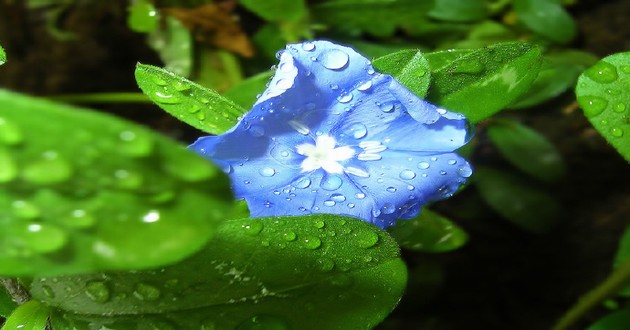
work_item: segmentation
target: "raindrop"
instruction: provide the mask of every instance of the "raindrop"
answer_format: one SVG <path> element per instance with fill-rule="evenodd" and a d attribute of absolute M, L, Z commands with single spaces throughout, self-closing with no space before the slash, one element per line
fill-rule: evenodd
<path fill-rule="evenodd" d="M 600 97 L 594 96 L 585 96 L 580 98 L 579 99 L 580 103 L 587 117 L 592 117 L 597 115 L 601 113 L 608 105 L 608 101 Z"/>
<path fill-rule="evenodd" d="M 438 158 L 434 156 L 429 159 L 434 162 L 438 160 Z"/>
<path fill-rule="evenodd" d="M 626 108 L 626 105 L 623 103 L 617 103 L 613 108 L 614 111 L 620 113 L 624 112 Z"/>
<path fill-rule="evenodd" d="M 255 235 L 259 234 L 262 230 L 263 228 L 263 224 L 259 222 L 251 222 L 253 223 L 248 223 L 241 225 L 241 228 L 244 229 L 247 234 L 251 235 Z"/>
<path fill-rule="evenodd" d="M 428 169 L 430 166 L 431 165 L 427 162 L 421 162 L 418 164 L 418 168 L 423 169 Z"/>
<path fill-rule="evenodd" d="M 265 132 L 264 128 L 260 126 L 256 125 L 252 125 L 248 130 L 250 134 L 251 135 L 255 137 L 260 137 L 264 136 Z"/>
<path fill-rule="evenodd" d="M 288 232 L 284 232 L 282 236 L 285 241 L 294 241 L 297 237 L 296 233 L 292 231 L 286 231 Z"/>
<path fill-rule="evenodd" d="M 350 203 L 346 206 L 348 206 L 348 208 L 352 209 L 356 206 L 355 205 L 354 203 Z"/>
<path fill-rule="evenodd" d="M 413 191 L 415 188 L 416 187 L 412 185 L 408 185 L 407 188 L 409 191 Z"/>
<path fill-rule="evenodd" d="M 308 52 L 315 50 L 315 48 L 316 48 L 314 44 L 309 42 L 307 42 L 302 44 L 302 49 L 305 51 L 310 51 Z"/>
<path fill-rule="evenodd" d="M 462 166 L 464 167 L 460 167 L 458 171 L 459 171 L 459 175 L 462 177 L 467 178 L 471 176 L 473 172 L 470 166 Z"/>
<path fill-rule="evenodd" d="M 369 230 L 362 230 L 358 231 L 353 234 L 354 240 L 357 245 L 362 248 L 369 248 L 375 246 L 378 241 L 379 241 L 379 237 L 378 234 L 373 231 Z"/>
<path fill-rule="evenodd" d="M 350 93 L 346 94 L 344 94 L 340 95 L 337 99 L 340 103 L 347 103 L 351 101 L 353 97 L 354 96 Z"/>
<path fill-rule="evenodd" d="M 391 187 L 386 188 L 387 191 L 391 193 L 393 193 L 397 191 L 398 190 L 394 187 L 389 186 Z"/>
<path fill-rule="evenodd" d="M 602 61 L 600 61 L 590 68 L 585 72 L 586 76 L 599 83 L 611 83 L 618 79 L 618 74 L 615 66 L 609 63 Z"/>
<path fill-rule="evenodd" d="M 0 146 L 0 183 L 6 183 L 11 181 L 15 179 L 18 175 L 18 171 L 17 164 L 11 156 L 8 150 Z"/>
<path fill-rule="evenodd" d="M 18 127 L 10 121 L 4 118 L 0 117 L 0 143 L 7 145 L 14 145 L 22 142 L 23 138 L 22 133 Z"/>
<path fill-rule="evenodd" d="M 319 238 L 315 237 L 308 237 L 303 240 L 303 246 L 307 249 L 312 250 L 316 249 L 320 247 L 322 242 L 321 241 Z"/>
<path fill-rule="evenodd" d="M 137 299 L 145 301 L 154 301 L 159 298 L 161 294 L 160 290 L 156 287 L 148 284 L 142 283 L 138 283 L 135 287 L 133 294 Z"/>
<path fill-rule="evenodd" d="M 369 90 L 372 86 L 372 81 L 370 80 L 367 81 L 357 87 L 358 90 L 361 91 L 365 91 Z"/>
<path fill-rule="evenodd" d="M 336 204 L 336 202 L 331 200 L 327 200 L 323 202 L 324 205 L 330 207 L 335 206 Z"/>
<path fill-rule="evenodd" d="M 623 136 L 624 134 L 623 130 L 622 129 L 617 127 L 614 127 L 610 129 L 610 134 L 613 136 L 618 138 Z"/>
<path fill-rule="evenodd" d="M 47 298 L 52 299 L 56 296 L 55 295 L 54 291 L 50 286 L 46 285 L 42 285 L 42 287 L 41 287 L 43 292 L 46 296 Z"/>
<path fill-rule="evenodd" d="M 259 170 L 259 174 L 264 177 L 270 177 L 274 176 L 276 172 L 273 168 L 269 167 L 264 167 Z"/>
<path fill-rule="evenodd" d="M 453 159 L 451 159 L 446 162 L 450 165 L 455 165 L 457 162 L 457 160 Z"/>
<path fill-rule="evenodd" d="M 320 185 L 322 189 L 328 190 L 329 191 L 333 191 L 341 187 L 343 183 L 342 178 L 336 175 L 327 175 L 322 181 Z"/>
<path fill-rule="evenodd" d="M 307 188 L 311 185 L 311 181 L 309 177 L 304 176 L 298 179 L 297 179 L 293 185 L 298 188 L 303 189 Z"/>
<path fill-rule="evenodd" d="M 319 270 L 326 272 L 330 271 L 334 268 L 335 264 L 334 261 L 328 258 L 321 258 L 317 260 L 316 259 L 317 266 Z"/>
<path fill-rule="evenodd" d="M 193 114 L 199 112 L 201 110 L 201 106 L 197 105 L 198 104 L 193 104 L 188 110 L 189 113 Z"/>
<path fill-rule="evenodd" d="M 348 128 L 349 135 L 353 136 L 356 139 L 360 139 L 366 136 L 368 131 L 367 132 L 367 128 L 364 124 L 360 123 L 355 123 Z"/>
<path fill-rule="evenodd" d="M 71 165 L 54 151 L 49 151 L 42 154 L 41 158 L 27 165 L 22 172 L 22 177 L 30 183 L 43 185 L 61 183 L 71 178 L 73 171 Z"/>
<path fill-rule="evenodd" d="M 159 103 L 166 104 L 176 104 L 180 103 L 180 100 L 175 96 L 171 94 L 168 94 L 160 92 L 155 92 L 155 96 L 157 97 L 156 101 Z"/>
<path fill-rule="evenodd" d="M 445 175 L 448 173 L 446 171 L 442 170 L 439 172 L 441 175 Z"/>
<path fill-rule="evenodd" d="M 367 196 L 363 193 L 358 193 L 354 196 L 359 199 L 363 199 Z"/>
<path fill-rule="evenodd" d="M 381 207 L 380 211 L 384 214 L 390 214 L 394 213 L 396 209 L 394 205 L 390 203 L 386 203 Z"/>
<path fill-rule="evenodd" d="M 410 170 L 404 170 L 400 172 L 399 177 L 402 179 L 406 180 L 410 180 L 416 177 L 416 173 Z"/>
<path fill-rule="evenodd" d="M 317 219 L 313 222 L 313 226 L 316 228 L 320 229 L 324 228 L 326 224 L 325 223 L 323 220 Z"/>
<path fill-rule="evenodd" d="M 336 202 L 343 202 L 347 199 L 346 198 L 343 194 L 335 193 L 330 196 L 330 199 Z"/>
<path fill-rule="evenodd" d="M 151 79 L 154 83 L 160 86 L 165 86 L 169 84 L 164 80 L 157 76 L 153 76 Z"/>
<path fill-rule="evenodd" d="M 630 66 L 626 65 L 622 65 L 620 68 L 622 72 L 627 73 L 625 74 L 630 74 Z"/>
<path fill-rule="evenodd" d="M 283 79 L 279 79 L 276 83 L 276 87 L 283 90 L 287 90 L 291 88 L 293 85 L 293 80 L 285 78 L 281 78 Z"/>
<path fill-rule="evenodd" d="M 328 69 L 334 70 L 338 70 L 343 68 L 347 66 L 349 61 L 349 57 L 348 54 L 341 50 L 335 49 L 329 49 L 331 50 L 326 50 L 321 53 L 317 58 L 324 67 Z"/>
<path fill-rule="evenodd" d="M 181 82 L 177 82 L 174 86 L 175 90 L 179 92 L 182 92 L 190 90 L 191 86 L 189 84 Z"/>
<path fill-rule="evenodd" d="M 85 288 L 85 293 L 91 300 L 99 303 L 103 303 L 107 302 L 110 298 L 110 291 L 106 284 L 102 281 L 91 281 L 86 283 Z"/>
<path fill-rule="evenodd" d="M 390 113 L 394 111 L 394 104 L 392 103 L 383 103 L 385 104 L 380 104 L 379 107 L 381 110 L 382 111 L 386 113 Z"/>
<path fill-rule="evenodd" d="M 69 215 L 60 218 L 64 225 L 72 228 L 83 229 L 92 227 L 96 223 L 96 219 L 91 214 L 86 211 L 82 209 L 74 209 Z"/>
<path fill-rule="evenodd" d="M 151 154 L 153 150 L 153 141 L 149 134 L 145 132 L 138 131 L 132 130 L 126 130 L 119 133 L 118 137 L 120 141 L 120 143 L 117 147 L 121 152 L 129 156 L 134 157 L 142 157 L 147 156 Z"/>
<path fill-rule="evenodd" d="M 135 189 L 140 188 L 143 184 L 144 179 L 143 179 L 142 175 L 136 172 L 123 169 L 119 169 L 114 172 L 114 176 L 115 182 L 116 187 L 123 189 Z"/>

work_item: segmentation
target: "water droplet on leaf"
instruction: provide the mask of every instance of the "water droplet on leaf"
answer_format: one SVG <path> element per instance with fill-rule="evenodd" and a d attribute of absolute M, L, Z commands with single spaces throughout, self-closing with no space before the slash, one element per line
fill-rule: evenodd
<path fill-rule="evenodd" d="M 375 232 L 368 230 L 361 230 L 359 231 L 358 231 L 353 234 L 354 238 L 354 241 L 359 247 L 364 248 L 369 248 L 374 246 L 379 240 L 379 236 Z"/>
<path fill-rule="evenodd" d="M 110 290 L 104 281 L 91 281 L 86 283 L 85 289 L 85 293 L 88 297 L 90 299 L 94 301 L 99 303 L 103 303 L 107 302 L 110 298 Z"/>
<path fill-rule="evenodd" d="M 17 125 L 8 120 L 4 118 L 0 117 L 0 143 L 7 145 L 14 145 L 22 142 L 23 138 L 22 132 L 20 130 Z"/>
<path fill-rule="evenodd" d="M 321 241 L 319 238 L 315 237 L 308 237 L 303 239 L 303 246 L 307 249 L 313 250 L 319 248 L 321 245 Z"/>
<path fill-rule="evenodd" d="M 618 78 L 618 74 L 615 66 L 609 63 L 602 61 L 600 61 L 590 68 L 585 72 L 586 76 L 599 83 L 612 83 Z"/>
<path fill-rule="evenodd" d="M 71 165 L 64 159 L 55 152 L 49 151 L 42 154 L 41 158 L 30 163 L 25 167 L 22 173 L 23 178 L 31 183 L 43 185 L 61 183 L 71 178 L 73 173 Z"/>
<path fill-rule="evenodd" d="M 158 299 L 161 294 L 160 290 L 156 287 L 148 284 L 142 283 L 138 283 L 135 287 L 133 294 L 138 299 L 146 301 L 154 301 Z"/>

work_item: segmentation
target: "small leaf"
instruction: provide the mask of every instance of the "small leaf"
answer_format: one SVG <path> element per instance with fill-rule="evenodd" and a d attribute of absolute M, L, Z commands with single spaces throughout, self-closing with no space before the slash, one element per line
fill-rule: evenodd
<path fill-rule="evenodd" d="M 207 133 L 214 134 L 222 134 L 236 124 L 238 119 L 245 111 L 236 104 L 215 92 L 165 70 L 151 65 L 138 64 L 135 73 L 136 81 L 144 93 L 161 108 L 180 120 Z"/>
<path fill-rule="evenodd" d="M 428 13 L 429 17 L 440 20 L 456 22 L 466 22 L 482 20 L 488 15 L 485 0 L 469 0 L 465 1 L 457 0 L 435 0 L 434 6 Z"/>
<path fill-rule="evenodd" d="M 384 56 L 374 60 L 373 64 L 376 70 L 393 76 L 404 86 L 419 97 L 424 98 L 427 93 L 431 79 L 429 64 L 420 51 L 414 50 L 404 50 Z"/>
<path fill-rule="evenodd" d="M 589 326 L 586 330 L 619 330 L 626 329 L 630 323 L 630 308 L 626 308 L 621 310 L 613 312 L 601 318 L 594 323 Z"/>
<path fill-rule="evenodd" d="M 165 69 L 178 75 L 186 77 L 190 75 L 193 61 L 193 42 L 191 34 L 183 24 L 173 17 L 165 17 L 163 25 L 159 28 L 152 31 L 148 38 L 148 45 L 158 52 L 160 58 L 165 65 Z"/>
<path fill-rule="evenodd" d="M 144 0 L 140 0 L 134 2 L 129 8 L 129 13 L 127 19 L 127 23 L 131 30 L 142 33 L 146 33 L 154 31 L 157 27 L 159 20 L 159 15 L 156 9 L 151 2 Z"/>
<path fill-rule="evenodd" d="M 630 132 L 630 51 L 611 55 L 603 59 L 587 70 L 579 77 L 576 92 L 578 102 L 588 119 L 598 132 L 607 139 L 626 160 L 630 162 L 630 140 L 628 136 Z"/>
<path fill-rule="evenodd" d="M 463 113 L 473 124 L 490 116 L 502 109 L 526 92 L 532 84 L 537 75 L 541 62 L 541 52 L 539 48 L 531 44 L 516 42 L 509 42 L 471 51 L 465 51 L 450 55 L 440 52 L 436 55 L 430 54 L 425 54 L 431 68 L 432 82 L 429 90 L 428 99 L 450 110 Z M 445 60 L 452 59 L 450 63 Z"/>
<path fill-rule="evenodd" d="M 6 55 L 5 51 L 2 47 L 1 45 L 0 47 L 0 65 L 4 64 L 6 61 Z"/>
<path fill-rule="evenodd" d="M 265 89 L 270 80 L 273 75 L 273 71 L 268 71 L 256 75 L 240 82 L 224 93 L 223 95 L 245 109 L 250 109 L 256 101 L 258 97 Z"/>
<path fill-rule="evenodd" d="M 558 180 L 564 176 L 566 169 L 561 155 L 553 145 L 541 134 L 533 130 L 514 121 L 502 120 L 497 120 L 492 122 L 487 129 L 488 136 L 506 158 L 516 167 L 522 171 L 538 179 L 550 182 Z"/>
<path fill-rule="evenodd" d="M 12 312 L 18 306 L 17 304 L 3 287 L 0 287 L 0 320 L 3 316 L 5 318 L 9 316 Z"/>
<path fill-rule="evenodd" d="M 45 330 L 48 320 L 50 310 L 48 306 L 42 304 L 35 300 L 30 300 L 17 307 L 7 319 L 1 330 Z"/>
<path fill-rule="evenodd" d="M 240 0 L 239 3 L 244 7 L 267 21 L 297 21 L 303 19 L 306 15 L 307 12 L 304 0 L 267 0 L 263 1 L 255 0 Z"/>
<path fill-rule="evenodd" d="M 487 204 L 498 213 L 511 222 L 523 229 L 536 234 L 541 234 L 545 233 L 553 227 L 557 222 L 557 218 L 560 214 L 561 207 L 550 195 L 543 190 L 539 189 L 520 178 L 511 174 L 497 170 L 482 167 L 476 169 L 475 178 L 476 185 L 482 197 Z"/>
<path fill-rule="evenodd" d="M 176 261 L 193 253 L 203 246 L 232 209 L 227 176 L 209 162 L 179 145 L 142 127 L 102 114 L 0 90 L 0 208 L 0 274 L 8 276 L 67 274 L 100 270 L 135 269 L 158 266 Z"/>
<path fill-rule="evenodd" d="M 468 240 L 468 236 L 466 232 L 445 217 L 425 208 L 418 217 L 410 220 L 399 220 L 396 224 L 389 232 L 403 248 L 426 252 L 448 252 L 459 248 L 465 244 Z"/>
<path fill-rule="evenodd" d="M 103 326 L 118 329 L 142 329 L 146 326 L 157 323 L 169 324 L 176 329 L 214 328 L 219 329 L 253 328 L 280 329 L 370 329 L 385 318 L 398 302 L 406 284 L 406 269 L 400 258 L 397 244 L 386 232 L 358 219 L 328 215 L 313 215 L 302 217 L 282 217 L 233 220 L 224 222 L 216 236 L 202 251 L 178 264 L 150 271 L 86 275 L 58 278 L 40 278 L 33 281 L 31 289 L 33 295 L 58 309 L 52 319 L 53 327 L 66 322 L 79 329 L 99 329 Z"/>
<path fill-rule="evenodd" d="M 520 21 L 532 31 L 550 40 L 564 45 L 574 39 L 577 31 L 576 25 L 571 15 L 565 11 L 560 2 L 556 0 L 514 0 L 513 8 Z"/>

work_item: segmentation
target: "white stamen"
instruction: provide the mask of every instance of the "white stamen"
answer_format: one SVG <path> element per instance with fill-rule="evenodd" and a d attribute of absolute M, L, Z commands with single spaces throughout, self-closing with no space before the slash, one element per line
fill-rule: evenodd
<path fill-rule="evenodd" d="M 316 138 L 315 145 L 307 143 L 298 145 L 296 147 L 296 152 L 307 157 L 301 163 L 302 172 L 308 172 L 316 170 L 320 168 L 324 169 L 326 172 L 331 173 L 339 174 L 344 172 L 344 167 L 338 162 L 344 161 L 353 157 L 356 152 L 351 147 L 345 146 L 335 148 L 336 144 L 336 140 L 334 138 L 327 135 L 321 135 Z"/>

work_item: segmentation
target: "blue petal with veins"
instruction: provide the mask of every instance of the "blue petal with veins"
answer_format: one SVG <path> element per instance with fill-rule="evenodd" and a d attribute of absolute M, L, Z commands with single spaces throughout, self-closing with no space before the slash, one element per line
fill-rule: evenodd
<path fill-rule="evenodd" d="M 470 165 L 453 151 L 468 142 L 472 133 L 467 121 L 462 115 L 447 111 L 418 98 L 390 76 L 375 72 L 368 60 L 352 49 L 325 41 L 316 41 L 290 45 L 278 54 L 280 62 L 273 78 L 250 112 L 231 130 L 219 136 L 202 137 L 189 147 L 221 166 L 231 178 L 236 197 L 247 200 L 252 217 L 330 213 L 357 217 L 383 228 L 393 225 L 397 219 L 407 219 L 416 216 L 424 204 L 451 196 L 472 173 Z"/>

